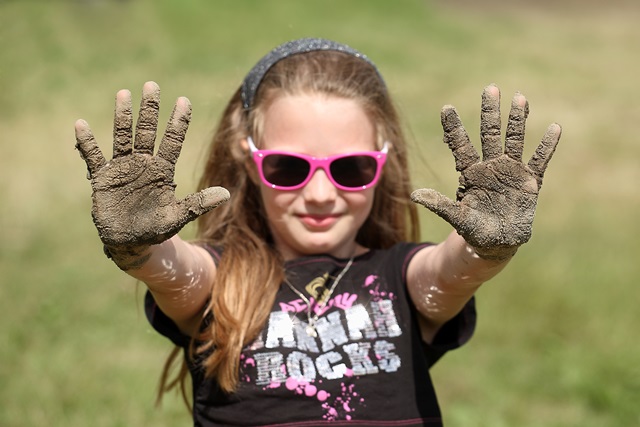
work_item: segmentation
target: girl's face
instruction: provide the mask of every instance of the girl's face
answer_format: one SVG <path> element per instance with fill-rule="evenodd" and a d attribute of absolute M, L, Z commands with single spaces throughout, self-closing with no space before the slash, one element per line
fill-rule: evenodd
<path fill-rule="evenodd" d="M 277 248 L 286 260 L 305 255 L 324 253 L 341 258 L 347 258 L 364 250 L 355 243 L 356 234 L 367 218 L 372 208 L 375 188 L 371 187 L 361 191 L 343 191 L 336 188 L 322 169 L 317 169 L 305 187 L 291 191 L 276 190 L 260 183 L 261 194 L 271 232 Z M 279 97 L 265 112 L 262 150 L 279 150 L 321 157 L 360 151 L 377 151 L 374 125 L 359 104 L 352 100 L 316 94 Z"/>

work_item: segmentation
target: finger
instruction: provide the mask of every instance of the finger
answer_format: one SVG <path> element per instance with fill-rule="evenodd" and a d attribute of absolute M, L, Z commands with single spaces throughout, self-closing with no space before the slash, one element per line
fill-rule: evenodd
<path fill-rule="evenodd" d="M 455 108 L 447 105 L 442 108 L 441 113 L 441 121 L 444 132 L 444 142 L 448 145 L 454 156 L 456 164 L 456 170 L 460 172 L 466 169 L 473 164 L 477 163 L 480 159 L 478 154 L 472 144 Z"/>
<path fill-rule="evenodd" d="M 411 199 L 414 202 L 422 205 L 442 218 L 457 229 L 460 225 L 460 204 L 443 195 L 435 190 L 431 189 L 420 189 L 412 192 Z"/>
<path fill-rule="evenodd" d="M 546 132 L 528 164 L 529 168 L 535 173 L 538 181 L 538 185 L 541 186 L 543 177 L 548 164 L 556 149 L 558 143 L 561 136 L 562 130 L 560 125 L 556 123 L 552 123 L 548 128 Z"/>
<path fill-rule="evenodd" d="M 183 218 L 184 223 L 188 222 L 228 201 L 230 198 L 230 194 L 227 189 L 220 187 L 209 187 L 199 192 L 188 195 L 183 200 L 179 202 L 183 210 Z"/>
<path fill-rule="evenodd" d="M 523 152 L 525 135 L 525 126 L 528 113 L 528 103 L 525 97 L 521 93 L 517 93 L 512 100 L 510 112 L 507 126 L 505 142 L 505 153 L 511 158 L 518 161 L 521 161 Z"/>
<path fill-rule="evenodd" d="M 114 158 L 126 155 L 131 153 L 133 148 L 132 143 L 132 126 L 133 126 L 131 93 L 127 90 L 122 90 L 117 93 L 116 98 L 114 120 L 113 137 L 114 141 L 113 146 L 113 156 Z"/>
<path fill-rule="evenodd" d="M 135 144 L 135 150 L 140 153 L 153 155 L 158 119 L 160 95 L 160 90 L 158 86 L 155 82 L 147 82 L 143 87 L 142 97 L 140 106 L 139 117 L 136 125 Z"/>
<path fill-rule="evenodd" d="M 76 146 L 87 166 L 90 178 L 101 168 L 106 164 L 106 159 L 98 146 L 87 122 L 83 120 L 77 120 L 75 124 Z"/>
<path fill-rule="evenodd" d="M 158 156 L 163 158 L 173 164 L 175 164 L 179 156 L 191 118 L 191 104 L 187 98 L 182 97 L 177 100 L 170 118 L 158 151 Z"/>
<path fill-rule="evenodd" d="M 498 88 L 493 83 L 485 88 L 482 95 L 481 113 L 480 128 L 483 160 L 488 160 L 502 155 L 501 132 L 500 103 L 500 93 Z"/>

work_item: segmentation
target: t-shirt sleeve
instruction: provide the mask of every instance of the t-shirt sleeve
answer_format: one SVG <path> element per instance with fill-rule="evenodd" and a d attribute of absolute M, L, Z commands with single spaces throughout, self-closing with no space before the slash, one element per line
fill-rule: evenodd
<path fill-rule="evenodd" d="M 146 317 L 155 330 L 172 341 L 176 345 L 182 347 L 187 347 L 190 341 L 190 337 L 182 333 L 174 321 L 161 311 L 153 297 L 150 291 L 147 290 L 145 296 L 144 304 Z"/>
<path fill-rule="evenodd" d="M 424 350 L 430 367 L 447 352 L 463 345 L 470 340 L 474 332 L 476 324 L 476 320 L 475 297 L 472 297 L 458 314 L 453 318 L 443 325 L 434 338 L 431 344 L 424 343 Z"/>
<path fill-rule="evenodd" d="M 474 296 L 469 300 L 458 314 L 443 325 L 434 338 L 432 344 L 423 343 L 424 353 L 430 367 L 436 362 L 447 352 L 462 346 L 471 339 L 475 330 L 477 317 Z M 406 282 L 406 272 L 409 262 L 418 251 L 423 248 L 430 245 L 429 242 L 417 245 L 410 245 L 406 254 L 403 265 L 403 276 Z M 415 305 L 411 305 L 415 311 Z"/>

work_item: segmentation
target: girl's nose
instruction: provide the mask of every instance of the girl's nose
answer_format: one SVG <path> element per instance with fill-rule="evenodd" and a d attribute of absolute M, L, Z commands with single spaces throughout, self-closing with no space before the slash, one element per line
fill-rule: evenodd
<path fill-rule="evenodd" d="M 304 199 L 308 202 L 323 203 L 335 201 L 338 191 L 338 190 L 328 177 L 324 170 L 318 168 L 314 173 L 310 180 L 303 189 L 303 193 Z"/>

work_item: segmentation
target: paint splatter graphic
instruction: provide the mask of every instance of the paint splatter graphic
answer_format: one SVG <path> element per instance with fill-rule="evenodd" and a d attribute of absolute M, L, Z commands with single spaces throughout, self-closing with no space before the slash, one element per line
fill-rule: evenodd
<path fill-rule="evenodd" d="M 328 421 L 347 420 L 351 420 L 358 408 L 364 407 L 364 399 L 355 390 L 355 384 L 349 384 L 341 383 L 341 395 L 337 396 L 332 403 L 325 402 L 322 406 L 325 411 L 323 419 Z"/>
<path fill-rule="evenodd" d="M 363 287 L 366 288 L 370 288 L 368 291 L 371 296 L 373 301 L 379 301 L 383 299 L 395 300 L 396 296 L 393 292 L 381 291 L 380 289 L 381 285 L 378 280 L 378 276 L 374 275 L 370 275 L 366 277 Z"/>

